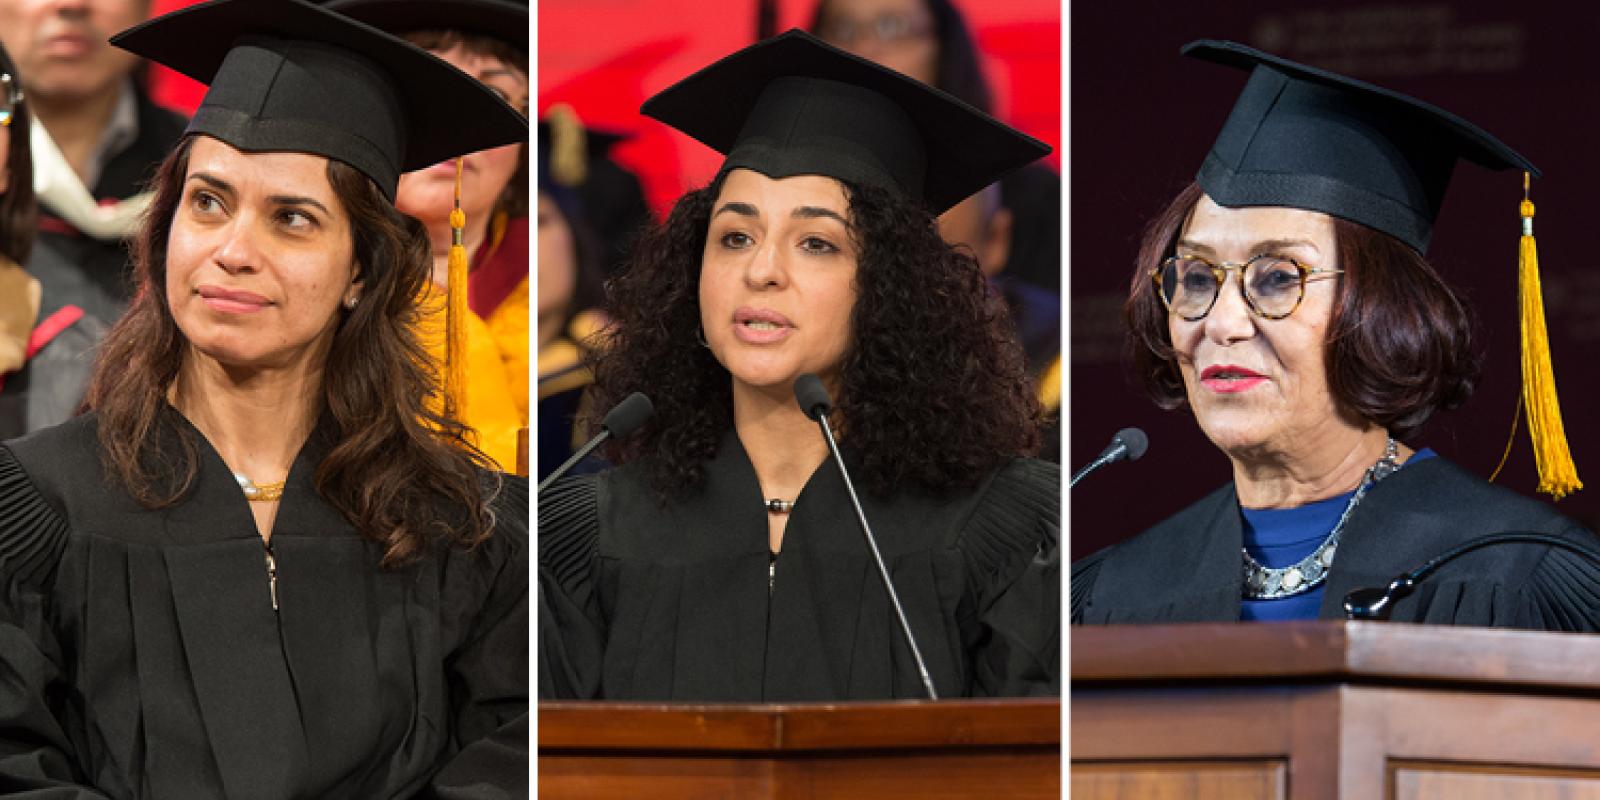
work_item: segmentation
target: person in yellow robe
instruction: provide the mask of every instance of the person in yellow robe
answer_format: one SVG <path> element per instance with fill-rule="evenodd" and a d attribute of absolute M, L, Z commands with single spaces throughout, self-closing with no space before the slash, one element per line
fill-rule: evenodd
<path fill-rule="evenodd" d="M 451 390 L 457 417 L 477 433 L 477 446 L 508 471 L 516 465 L 518 430 L 528 427 L 529 325 L 527 142 L 467 154 L 460 161 L 459 204 L 466 217 L 461 239 L 469 260 L 467 294 L 467 311 L 461 323 L 464 384 Z M 420 3 L 409 0 L 338 0 L 327 7 L 408 40 L 479 80 L 526 114 L 529 102 L 528 5 L 494 0 L 442 0 Z M 395 206 L 427 226 L 434 253 L 434 289 L 423 299 L 423 338 L 440 365 L 447 361 L 446 319 L 449 253 L 454 236 L 450 219 L 458 188 L 456 161 L 449 161 L 402 175 Z"/>

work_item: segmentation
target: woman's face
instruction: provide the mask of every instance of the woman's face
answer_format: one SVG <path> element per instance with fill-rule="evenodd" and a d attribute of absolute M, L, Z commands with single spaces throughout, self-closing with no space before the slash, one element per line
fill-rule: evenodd
<path fill-rule="evenodd" d="M 171 224 L 166 263 L 166 295 L 176 323 L 193 348 L 225 366 L 263 368 L 292 366 L 322 353 L 339 320 L 341 302 L 348 296 L 359 297 L 351 221 L 326 176 L 328 161 L 324 157 L 290 152 L 246 153 L 210 137 L 199 136 L 191 147 L 180 203 Z"/>
<path fill-rule="evenodd" d="M 578 266 L 572 230 L 560 208 L 547 194 L 539 193 L 537 210 L 538 298 L 537 313 L 541 319 L 551 316 L 564 317 L 575 291 Z"/>
<path fill-rule="evenodd" d="M 736 169 L 728 174 L 713 205 L 699 281 L 701 321 L 707 345 L 736 382 L 755 387 L 788 390 L 797 376 L 810 372 L 827 379 L 834 377 L 851 341 L 851 315 L 856 299 L 857 250 L 849 231 L 849 202 L 842 184 L 831 178 L 807 175 L 775 180 L 750 170 Z"/>
<path fill-rule="evenodd" d="M 463 157 L 461 203 L 468 220 L 486 219 L 517 170 L 522 144 L 512 144 L 471 153 Z M 451 159 L 423 169 L 402 174 L 397 192 L 396 208 L 434 228 L 446 224 L 452 208 L 455 176 L 455 160 Z M 433 54 L 474 77 L 526 114 L 529 95 L 528 75 L 494 56 L 471 53 L 459 44 L 447 50 L 430 50 Z"/>
<path fill-rule="evenodd" d="M 930 85 L 937 83 L 938 44 L 933 18 L 922 0 L 827 0 L 818 36 L 833 45 Z"/>
<path fill-rule="evenodd" d="M 1328 385 L 1325 364 L 1325 341 L 1338 291 L 1338 280 L 1311 277 L 1299 308 L 1286 318 L 1271 320 L 1254 315 L 1240 292 L 1238 270 L 1230 270 L 1211 311 L 1203 319 L 1191 322 L 1170 314 L 1167 320 L 1189 402 L 1200 426 L 1214 444 L 1237 459 L 1296 453 L 1317 445 L 1330 431 L 1353 426 L 1341 413 Z M 1310 268 L 1339 268 L 1332 219 L 1322 213 L 1282 207 L 1223 208 L 1204 195 L 1189 217 L 1176 246 L 1177 254 L 1201 256 L 1215 263 L 1241 263 L 1261 254 L 1285 255 Z"/>

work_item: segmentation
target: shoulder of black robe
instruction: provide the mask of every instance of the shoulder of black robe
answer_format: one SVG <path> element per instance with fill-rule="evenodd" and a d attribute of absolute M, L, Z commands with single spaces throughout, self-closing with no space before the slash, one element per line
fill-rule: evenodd
<path fill-rule="evenodd" d="M 1319 617 L 1341 619 L 1343 595 L 1356 588 L 1379 587 L 1459 543 L 1490 533 L 1525 531 L 1558 535 L 1592 548 L 1600 546 L 1594 534 L 1546 505 L 1487 483 L 1445 459 L 1435 458 L 1409 464 L 1371 489 L 1348 522 L 1328 582 Z M 1240 607 L 1242 530 L 1236 494 L 1231 484 L 1141 534 L 1088 557 L 1073 566 L 1071 622 L 1088 624 L 1236 621 Z M 1537 629 L 1590 631 L 1600 629 L 1600 567 L 1562 549 L 1540 545 L 1514 544 L 1480 549 L 1444 567 L 1394 608 L 1394 621 Z"/>
<path fill-rule="evenodd" d="M 974 695 L 995 696 L 1060 695 L 1060 549 L 1059 545 L 1061 476 L 1059 464 L 1035 459 L 1018 459 L 999 470 L 955 543 L 969 564 L 969 596 L 976 598 L 986 639 L 973 649 Z"/>
<path fill-rule="evenodd" d="M 470 551 L 443 546 L 403 569 L 379 570 L 380 545 L 363 537 L 315 493 L 313 472 L 329 445 L 314 434 L 291 471 L 271 543 L 279 565 L 280 614 L 271 608 L 261 541 L 229 471 L 201 439 L 199 475 L 187 499 L 167 509 L 145 510 L 103 475 L 93 414 L 0 446 L 0 574 L 9 586 L 0 621 L 6 656 L 22 666 L 0 677 L 0 780 L 42 787 L 75 780 L 118 797 L 142 785 L 163 796 L 250 794 L 246 786 L 282 796 L 410 796 L 421 790 L 466 797 L 456 788 L 524 790 L 527 771 L 527 549 L 526 480 L 506 477 L 493 504 L 497 525 L 491 538 Z M 162 434 L 168 447 L 187 429 Z"/>
<path fill-rule="evenodd" d="M 6 668 L 0 670 L 0 782 L 9 792 L 37 791 L 64 799 L 105 797 L 88 786 L 75 764 L 73 743 L 54 711 L 52 698 L 64 690 L 63 654 L 48 620 L 48 591 L 70 532 L 59 512 L 39 492 L 8 444 L 0 444 L 0 648 Z"/>
<path fill-rule="evenodd" d="M 746 456 L 731 432 L 708 465 L 704 489 L 663 506 L 640 470 L 632 466 L 558 483 L 540 498 L 539 679 L 541 697 L 706 700 L 854 699 L 920 696 L 921 690 L 832 461 L 823 463 L 797 500 L 770 591 L 764 506 Z M 888 498 L 861 498 L 936 683 L 951 695 L 1059 694 L 1059 466 L 1021 459 L 991 473 L 973 490 L 938 495 L 907 490 Z"/>
<path fill-rule="evenodd" d="M 605 622 L 599 613 L 592 577 L 599 533 L 597 506 L 597 474 L 565 478 L 550 486 L 538 499 L 539 524 L 537 574 L 537 599 L 538 639 L 536 643 L 538 696 L 542 699 L 595 699 L 600 694 L 600 668 L 603 657 Z"/>
<path fill-rule="evenodd" d="M 454 713 L 452 747 L 459 749 L 429 782 L 428 790 L 417 797 L 462 800 L 519 796 L 526 789 L 529 763 L 528 628 L 528 571 L 529 567 L 528 478 L 501 474 L 493 478 L 495 527 L 490 539 L 469 552 L 450 547 L 442 554 L 447 598 L 455 598 L 443 606 L 459 621 L 445 628 L 463 630 L 463 635 L 444 637 L 460 644 L 445 657 Z"/>

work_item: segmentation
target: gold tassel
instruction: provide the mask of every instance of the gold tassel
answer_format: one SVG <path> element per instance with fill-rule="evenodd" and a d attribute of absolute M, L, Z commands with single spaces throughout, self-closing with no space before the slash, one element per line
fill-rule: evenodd
<path fill-rule="evenodd" d="M 550 174 L 555 181 L 563 186 L 576 187 L 582 184 L 586 178 L 587 160 L 586 135 L 581 122 L 569 104 L 555 104 L 546 110 L 545 117 L 551 135 L 550 152 Z"/>
<path fill-rule="evenodd" d="M 1526 408 L 1539 478 L 1538 491 L 1546 493 L 1558 500 L 1582 488 L 1564 431 L 1552 368 L 1538 266 L 1536 243 L 1533 233 L 1534 204 L 1528 198 L 1530 175 L 1524 172 L 1524 198 L 1521 203 L 1522 231 L 1519 254 L 1519 282 L 1522 380 L 1522 405 Z"/>
<path fill-rule="evenodd" d="M 452 414 L 455 419 L 464 421 L 467 417 L 466 364 L 467 360 L 465 335 L 466 325 L 468 281 L 468 257 L 464 247 L 465 215 L 460 206 L 461 180 L 463 165 L 462 158 L 457 158 L 454 193 L 454 206 L 450 214 L 450 223 L 452 230 L 452 243 L 448 256 L 446 336 L 446 363 L 445 392 L 451 403 Z"/>

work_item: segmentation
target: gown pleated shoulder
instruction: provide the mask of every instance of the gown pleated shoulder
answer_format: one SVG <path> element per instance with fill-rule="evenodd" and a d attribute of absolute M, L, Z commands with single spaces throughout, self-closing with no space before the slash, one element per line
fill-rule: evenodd
<path fill-rule="evenodd" d="M 1435 457 L 1409 464 L 1374 486 L 1350 516 L 1328 575 L 1319 618 L 1343 619 L 1342 599 L 1353 589 L 1382 586 L 1458 544 L 1492 533 L 1531 532 L 1556 535 L 1591 549 L 1600 549 L 1600 537 L 1547 505 L 1487 483 L 1445 459 Z M 1186 509 L 1133 538 L 1073 563 L 1070 592 L 1072 624 L 1216 622 L 1240 620 L 1242 523 L 1236 491 L 1231 483 Z M 1481 548 L 1441 567 L 1394 608 L 1392 620 L 1399 622 L 1590 632 L 1600 630 L 1600 566 L 1567 550 L 1538 544 L 1511 544 Z"/>
<path fill-rule="evenodd" d="M 923 687 L 836 467 L 830 459 L 819 467 L 797 498 L 776 560 L 769 557 L 767 510 L 753 469 L 737 437 L 730 432 L 706 467 L 706 482 L 694 495 L 664 504 L 634 466 L 558 482 L 539 500 L 538 663 L 540 697 L 699 701 L 787 701 L 910 698 L 923 696 Z M 882 499 L 863 492 L 860 498 L 940 696 L 1058 695 L 1060 688 L 1059 466 L 1036 460 L 1016 460 L 984 477 L 975 489 L 940 494 L 905 489 Z"/>
<path fill-rule="evenodd" d="M 382 547 L 364 538 L 318 496 L 312 482 L 328 438 L 315 433 L 294 462 L 273 529 L 277 610 L 266 564 L 266 552 L 247 503 L 222 459 L 180 415 L 169 411 L 174 425 L 163 447 L 194 446 L 200 458 L 199 476 L 182 502 L 160 511 L 142 508 L 101 470 L 93 414 L 0 446 L 0 785 L 9 795 L 62 798 L 523 797 L 527 790 L 527 481 L 507 476 L 493 504 L 498 524 L 490 540 L 470 551 L 437 546 L 418 562 L 392 571 L 377 567 Z"/>

